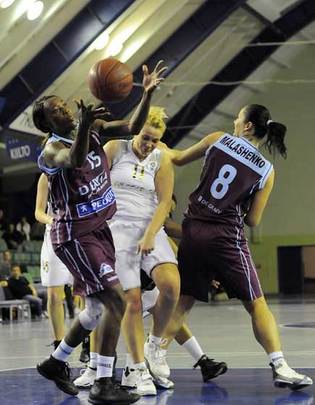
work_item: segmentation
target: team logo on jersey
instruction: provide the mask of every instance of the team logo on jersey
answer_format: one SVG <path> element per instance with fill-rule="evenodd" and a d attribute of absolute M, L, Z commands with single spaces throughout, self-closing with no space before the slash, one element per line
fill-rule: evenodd
<path fill-rule="evenodd" d="M 155 171 L 157 167 L 157 162 L 155 161 L 153 161 L 148 164 L 148 169 L 153 172 Z"/>
<path fill-rule="evenodd" d="M 111 266 L 105 263 L 102 263 L 100 267 L 99 277 L 101 278 L 109 273 L 113 272 L 114 271 Z"/>

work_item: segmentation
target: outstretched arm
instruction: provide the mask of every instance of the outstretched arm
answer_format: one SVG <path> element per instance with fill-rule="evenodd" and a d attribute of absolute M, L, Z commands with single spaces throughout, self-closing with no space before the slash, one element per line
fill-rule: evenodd
<path fill-rule="evenodd" d="M 149 73 L 147 65 L 142 65 L 143 73 L 143 87 L 144 89 L 141 101 L 132 116 L 130 120 L 108 121 L 96 121 L 96 129 L 99 129 L 102 136 L 119 137 L 128 137 L 135 134 L 138 134 L 141 130 L 146 121 L 150 105 L 152 94 L 154 91 L 164 79 L 161 76 L 168 67 L 160 67 L 163 61 L 159 61 L 155 67 L 152 73 Z"/>
<path fill-rule="evenodd" d="M 180 166 L 187 164 L 202 157 L 205 153 L 209 146 L 215 143 L 225 132 L 219 131 L 220 132 L 215 132 L 209 135 L 204 138 L 199 142 L 184 150 L 171 149 L 161 142 L 159 143 L 158 147 L 166 152 L 170 157 L 172 161 L 175 165 Z"/>

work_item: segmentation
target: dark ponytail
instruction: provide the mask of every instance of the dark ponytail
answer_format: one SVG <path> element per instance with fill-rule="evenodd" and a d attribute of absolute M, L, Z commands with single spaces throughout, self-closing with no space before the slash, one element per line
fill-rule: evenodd
<path fill-rule="evenodd" d="M 280 123 L 270 120 L 267 125 L 267 139 L 265 143 L 266 148 L 268 149 L 269 153 L 275 154 L 276 149 L 279 152 L 283 158 L 287 158 L 287 152 L 286 154 L 287 149 L 285 144 L 284 141 L 285 134 L 287 129 L 286 126 Z"/>
<path fill-rule="evenodd" d="M 245 122 L 252 122 L 254 127 L 255 135 L 258 139 L 262 139 L 267 135 L 267 139 L 264 144 L 268 151 L 274 155 L 275 155 L 276 151 L 281 154 L 282 157 L 286 158 L 287 154 L 286 153 L 287 149 L 284 140 L 285 134 L 287 129 L 285 125 L 279 123 L 272 120 L 270 113 L 267 108 L 261 105 L 256 104 L 247 105 L 244 109 L 245 115 Z"/>
<path fill-rule="evenodd" d="M 51 129 L 46 119 L 44 110 L 45 108 L 44 103 L 45 105 L 45 101 L 56 96 L 52 95 L 50 96 L 45 96 L 36 101 L 35 102 L 33 106 L 32 116 L 33 122 L 36 128 L 45 133 L 51 133 Z"/>

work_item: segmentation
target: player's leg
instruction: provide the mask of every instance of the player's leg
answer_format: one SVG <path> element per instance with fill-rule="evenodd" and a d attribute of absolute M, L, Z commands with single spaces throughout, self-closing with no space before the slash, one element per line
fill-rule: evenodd
<path fill-rule="evenodd" d="M 182 346 L 191 356 L 195 360 L 194 368 L 200 367 L 201 372 L 204 383 L 222 374 L 224 374 L 227 370 L 227 366 L 225 362 L 217 362 L 209 358 L 203 350 L 195 336 L 193 336 L 192 332 L 185 322 L 180 329 L 175 337 L 176 342 Z"/>
<path fill-rule="evenodd" d="M 114 249 L 109 228 L 103 228 L 62 245 L 56 249 L 56 253 L 67 266 L 75 278 L 75 293 L 86 296 L 86 306 L 75 321 L 67 334 L 51 357 L 38 365 L 38 371 L 47 378 L 53 380 L 60 389 L 72 395 L 76 395 L 78 390 L 71 380 L 69 368 L 66 363 L 67 359 L 77 345 L 100 323 L 100 331 L 102 338 L 99 344 L 98 353 L 97 378 L 90 392 L 89 402 L 94 403 L 113 402 L 118 401 L 131 403 L 138 399 L 138 396 L 129 395 L 126 391 L 114 386 L 111 376 L 116 346 L 120 331 L 120 324 L 125 308 L 122 289 L 114 269 Z M 105 305 L 107 311 L 103 314 Z"/>
<path fill-rule="evenodd" d="M 155 238 L 155 247 L 152 253 L 142 259 L 142 268 L 153 280 L 160 293 L 159 294 L 153 313 L 153 324 L 148 338 L 145 344 L 145 357 L 153 376 L 158 377 L 168 378 L 171 373 L 165 359 L 166 351 L 161 349 L 161 339 L 174 311 L 179 297 L 180 281 L 177 265 L 177 261 L 173 251 L 170 246 L 167 236 L 164 230 L 160 230 Z"/>
<path fill-rule="evenodd" d="M 257 341 L 264 349 L 268 355 L 271 367 L 273 371 L 273 377 L 275 386 L 282 387 L 288 387 L 295 390 L 303 388 L 313 384 L 312 379 L 305 375 L 299 374 L 289 367 L 283 355 L 278 328 L 273 315 L 268 306 L 263 296 L 261 297 L 249 302 L 242 302 L 245 308 L 251 317 L 253 331 Z"/>
<path fill-rule="evenodd" d="M 228 246 L 220 251 L 220 260 L 223 259 L 222 268 L 224 263 L 224 269 L 220 275 L 228 293 L 241 299 L 245 308 L 251 316 L 253 331 L 257 341 L 264 349 L 268 355 L 270 364 L 272 368 L 275 386 L 287 386 L 293 389 L 299 389 L 312 384 L 312 380 L 308 377 L 297 373 L 287 365 L 282 352 L 278 328 L 274 318 L 264 298 L 258 277 L 245 237 L 239 235 L 237 246 L 234 247 Z"/>
<path fill-rule="evenodd" d="M 97 343 L 100 338 L 99 333 L 99 328 L 98 326 L 91 332 L 90 336 L 90 359 L 88 364 L 86 368 L 82 370 L 80 376 L 74 380 L 74 384 L 79 388 L 88 388 L 93 385 L 96 378 L 97 364 Z"/>
<path fill-rule="evenodd" d="M 140 287 L 125 290 L 126 309 L 122 324 L 122 329 L 127 349 L 130 354 L 130 361 L 122 376 L 122 385 L 130 387 L 132 386 L 136 387 L 137 391 L 140 395 L 156 395 L 156 390 L 146 366 L 144 358 L 144 331 L 142 313 L 142 309 L 141 292 Z M 130 370 L 134 370 L 131 377 L 129 377 Z"/>
<path fill-rule="evenodd" d="M 114 222 L 110 225 L 115 244 L 116 254 L 116 271 L 125 293 L 126 309 L 122 324 L 122 331 L 126 345 L 132 359 L 134 372 L 132 378 L 129 378 L 129 371 L 123 373 L 122 378 L 122 385 L 136 387 L 136 392 L 142 395 L 156 395 L 156 390 L 151 376 L 144 361 L 144 353 L 143 349 L 144 341 L 144 331 L 142 315 L 141 293 L 140 289 L 141 283 L 140 278 L 141 256 L 136 254 L 138 241 L 140 240 L 143 234 L 143 229 L 133 225 L 129 227 L 124 223 Z"/>
<path fill-rule="evenodd" d="M 53 287 L 47 287 L 47 294 L 48 296 L 47 307 L 51 323 L 53 329 L 54 341 L 54 347 L 56 348 L 59 344 L 65 335 L 64 314 L 64 308 L 63 304 L 64 294 L 64 286 L 55 286 Z"/>
<path fill-rule="evenodd" d="M 150 333 L 144 347 L 145 357 L 151 372 L 154 377 L 168 378 L 170 374 L 170 370 L 166 360 L 166 351 L 160 347 L 163 335 L 174 311 L 178 300 L 179 292 L 179 284 L 180 284 L 178 271 L 176 265 L 172 263 L 166 263 L 156 266 L 152 271 L 151 276 L 160 292 L 153 313 L 152 311 L 153 321 Z"/>

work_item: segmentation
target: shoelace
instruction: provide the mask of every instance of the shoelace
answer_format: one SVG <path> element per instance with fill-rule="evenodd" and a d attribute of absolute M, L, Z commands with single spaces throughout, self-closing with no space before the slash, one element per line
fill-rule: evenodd
<path fill-rule="evenodd" d="M 214 359 L 211 359 L 209 358 L 205 355 L 203 355 L 193 367 L 194 368 L 198 368 L 196 367 L 201 366 L 201 362 L 203 361 L 207 361 L 208 362 L 212 364 L 210 365 L 214 365 L 215 363 Z"/>
<path fill-rule="evenodd" d="M 70 379 L 71 375 L 70 367 L 69 363 L 65 362 L 64 367 L 63 365 L 63 370 L 65 375 L 67 379 Z"/>
<path fill-rule="evenodd" d="M 153 354 L 154 359 L 160 364 L 164 365 L 168 364 L 166 362 L 166 355 L 167 351 L 161 348 L 160 346 L 153 343 L 150 344 L 154 345 Z"/>

